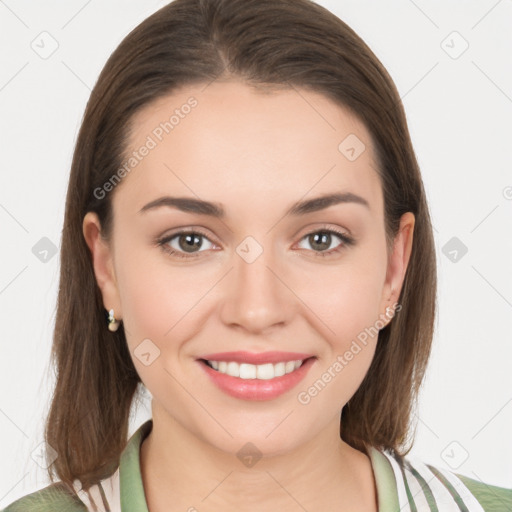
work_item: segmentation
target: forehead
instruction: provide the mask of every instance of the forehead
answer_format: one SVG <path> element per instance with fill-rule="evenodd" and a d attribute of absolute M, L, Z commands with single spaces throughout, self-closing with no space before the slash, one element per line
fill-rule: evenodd
<path fill-rule="evenodd" d="M 367 199 L 372 210 L 378 213 L 382 211 L 381 189 L 369 133 L 363 124 L 346 109 L 319 93 L 293 88 L 262 92 L 240 82 L 216 82 L 183 87 L 143 108 L 132 119 L 126 159 L 137 152 L 137 160 L 123 179 L 116 202 L 131 210 L 139 210 L 146 202 L 166 194 L 195 196 L 231 205 L 235 208 L 263 207 L 270 202 L 274 205 L 288 204 L 304 197 L 346 191 L 361 195 Z"/>

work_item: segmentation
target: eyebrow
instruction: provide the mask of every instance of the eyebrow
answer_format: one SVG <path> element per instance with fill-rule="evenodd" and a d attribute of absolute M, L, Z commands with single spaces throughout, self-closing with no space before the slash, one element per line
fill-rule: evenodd
<path fill-rule="evenodd" d="M 189 197 L 177 197 L 165 196 L 154 200 L 145 205 L 138 213 L 142 213 L 162 207 L 171 207 L 186 212 L 210 216 L 221 219 L 225 218 L 225 211 L 221 204 L 217 203 Z M 370 208 L 368 201 L 362 197 L 352 193 L 346 192 L 323 195 L 315 198 L 295 203 L 287 210 L 286 215 L 298 216 L 307 214 L 322 210 L 337 204 L 350 203 L 355 203 Z"/>

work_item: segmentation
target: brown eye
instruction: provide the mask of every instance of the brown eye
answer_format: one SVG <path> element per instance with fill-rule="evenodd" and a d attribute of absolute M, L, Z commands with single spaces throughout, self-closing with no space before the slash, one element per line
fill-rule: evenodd
<path fill-rule="evenodd" d="M 322 229 L 309 233 L 302 238 L 302 241 L 306 241 L 314 252 L 322 256 L 328 255 L 339 252 L 341 250 L 345 247 L 353 244 L 354 240 L 346 234 L 330 229 Z M 340 242 L 332 248 L 332 244 L 336 244 L 336 238 Z M 309 249 L 306 247 L 300 247 L 303 248 Z"/>
<path fill-rule="evenodd" d="M 185 252 L 195 252 L 195 250 L 200 248 L 202 244 L 202 236 L 194 233 L 188 233 L 184 234 L 180 234 L 177 238 L 178 247 Z"/>
<path fill-rule="evenodd" d="M 313 249 L 317 250 L 324 251 L 330 248 L 332 242 L 332 238 L 333 238 L 331 234 L 327 232 L 319 232 L 308 235 L 308 241 Z"/>
<path fill-rule="evenodd" d="M 195 231 L 180 231 L 182 232 L 175 233 L 158 241 L 158 243 L 165 251 L 174 256 L 187 258 L 188 257 L 196 257 L 201 252 L 205 252 L 200 248 L 204 248 L 204 241 L 206 240 L 211 246 L 206 248 L 206 250 L 213 247 L 213 243 L 202 233 Z"/>

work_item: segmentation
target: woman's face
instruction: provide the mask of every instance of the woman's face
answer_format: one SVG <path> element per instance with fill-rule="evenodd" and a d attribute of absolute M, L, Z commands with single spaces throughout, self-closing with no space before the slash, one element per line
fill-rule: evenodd
<path fill-rule="evenodd" d="M 93 253 L 95 270 L 106 308 L 114 308 L 116 317 L 122 320 L 132 358 L 139 375 L 153 397 L 153 418 L 189 432 L 211 445 L 234 454 L 249 440 L 263 453 L 282 453 L 314 439 L 329 428 L 338 431 L 341 409 L 356 391 L 369 367 L 378 341 L 375 332 L 389 321 L 401 287 L 411 247 L 414 216 L 405 214 L 392 254 L 386 250 L 383 197 L 369 134 L 360 122 L 321 94 L 293 89 L 269 93 L 258 92 L 240 82 L 214 82 L 209 85 L 188 86 L 143 109 L 134 118 L 123 180 L 113 191 L 113 237 L 109 246 L 97 237 L 97 216 L 89 213 L 84 220 L 84 234 Z M 294 367 L 291 360 L 306 360 L 298 370 L 282 375 Z M 208 367 L 204 359 L 217 360 L 218 370 Z M 336 193 L 338 200 L 313 201 Z M 224 373 L 241 371 L 243 378 Z"/>

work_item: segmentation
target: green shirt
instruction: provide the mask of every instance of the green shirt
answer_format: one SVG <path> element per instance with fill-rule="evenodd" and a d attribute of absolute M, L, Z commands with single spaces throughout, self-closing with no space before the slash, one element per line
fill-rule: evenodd
<path fill-rule="evenodd" d="M 512 490 L 486 484 L 459 474 L 440 469 L 406 457 L 403 466 L 390 453 L 372 448 L 369 454 L 376 482 L 379 512 L 512 512 Z M 76 495 L 71 494 L 58 482 L 18 499 L 1 512 L 84 512 L 95 509 L 92 502 L 98 506 L 97 511 L 126 512 L 148 512 L 141 475 L 139 452 L 141 444 L 152 428 L 152 420 L 148 420 L 139 427 L 129 440 L 121 456 L 119 466 L 115 474 L 90 489 L 89 495 L 80 490 L 79 481 L 75 480 Z"/>

